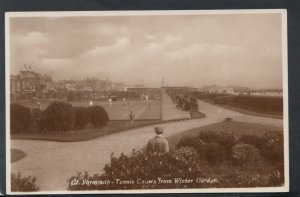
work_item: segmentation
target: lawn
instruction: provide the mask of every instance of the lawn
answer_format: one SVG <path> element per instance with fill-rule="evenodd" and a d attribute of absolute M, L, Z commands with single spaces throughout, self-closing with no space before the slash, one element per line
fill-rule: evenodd
<path fill-rule="evenodd" d="M 25 153 L 22 151 L 18 149 L 11 149 L 11 162 L 15 162 L 23 158 L 24 156 L 25 158 Z"/>
<path fill-rule="evenodd" d="M 251 123 L 239 122 L 232 121 L 228 122 L 222 122 L 209 125 L 189 130 L 183 132 L 179 134 L 168 137 L 170 148 L 173 149 L 182 137 L 187 136 L 193 136 L 197 137 L 200 132 L 209 130 L 218 132 L 219 131 L 225 131 L 232 132 L 238 135 L 254 135 L 261 136 L 265 133 L 269 131 L 283 131 L 283 128 L 279 127 L 260 124 Z"/>
<path fill-rule="evenodd" d="M 249 115 L 259 116 L 264 117 L 269 117 L 279 119 L 283 119 L 283 116 L 282 115 L 274 114 L 269 114 L 253 111 L 239 107 L 223 104 L 215 104 L 217 105 L 224 108 L 234 111 Z"/>
<path fill-rule="evenodd" d="M 214 99 L 216 99 L 217 98 L 212 99 L 206 98 L 201 98 L 200 100 L 205 102 L 219 106 L 230 110 L 245 114 L 249 115 L 265 117 L 277 118 L 278 119 L 283 119 L 283 115 L 282 114 L 283 112 L 280 113 L 276 112 L 261 112 L 253 110 L 247 109 L 245 107 L 239 106 L 232 104 L 229 103 L 225 104 L 216 103 Z"/>

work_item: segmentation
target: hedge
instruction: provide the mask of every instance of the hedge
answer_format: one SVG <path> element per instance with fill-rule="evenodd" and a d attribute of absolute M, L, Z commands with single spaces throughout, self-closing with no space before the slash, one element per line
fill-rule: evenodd
<path fill-rule="evenodd" d="M 108 114 L 104 108 L 100 106 L 90 106 L 88 108 L 90 115 L 91 120 L 90 120 L 94 127 L 102 127 L 108 124 L 109 118 Z"/>
<path fill-rule="evenodd" d="M 45 120 L 43 123 L 43 127 L 50 131 L 66 131 L 70 130 L 74 128 L 75 118 L 75 113 L 73 107 L 72 109 L 72 105 L 64 102 L 55 101 L 48 106 L 44 112 L 45 116 Z"/>
<path fill-rule="evenodd" d="M 30 126 L 31 122 L 31 113 L 29 108 L 16 103 L 14 103 L 10 105 L 10 122 L 11 132 L 14 133 L 26 132 L 29 131 Z"/>
<path fill-rule="evenodd" d="M 75 115 L 75 123 L 74 127 L 77 129 L 81 129 L 86 128 L 87 124 L 91 121 L 91 117 L 90 112 L 87 108 L 83 107 L 74 107 Z"/>
<path fill-rule="evenodd" d="M 65 132 L 70 131 L 74 129 L 85 129 L 90 122 L 94 127 L 102 127 L 106 125 L 109 121 L 109 117 L 106 111 L 103 107 L 99 106 L 92 106 L 87 108 L 83 107 L 73 107 L 70 103 L 54 101 L 44 110 L 33 108 L 30 112 L 29 108 L 16 103 L 11 104 L 11 133 L 23 133 L 30 132 L 34 133 L 55 132 Z"/>

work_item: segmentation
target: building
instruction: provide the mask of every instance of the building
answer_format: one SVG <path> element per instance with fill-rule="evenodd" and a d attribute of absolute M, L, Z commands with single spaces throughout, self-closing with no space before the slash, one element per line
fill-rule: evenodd
<path fill-rule="evenodd" d="M 102 99 L 107 99 L 112 92 L 121 91 L 126 85 L 120 82 L 113 82 L 107 78 L 105 80 L 101 80 L 96 78 L 87 78 L 80 80 L 62 80 L 54 82 L 51 77 L 36 72 L 32 69 L 30 65 L 25 65 L 23 69 L 16 75 L 10 75 L 10 95 L 12 101 L 23 100 L 53 99 L 66 100 L 79 100 Z"/>
<path fill-rule="evenodd" d="M 48 97 L 49 89 L 47 88 L 51 87 L 52 79 L 52 78 L 46 75 L 42 75 L 32 70 L 30 65 L 26 66 L 26 63 L 24 67 L 19 74 L 10 76 L 10 92 L 11 100 L 30 100 L 43 99 Z"/>

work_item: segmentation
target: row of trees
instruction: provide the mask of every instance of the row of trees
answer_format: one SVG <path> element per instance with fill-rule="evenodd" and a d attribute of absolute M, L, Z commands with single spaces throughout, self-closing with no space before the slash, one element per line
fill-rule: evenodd
<path fill-rule="evenodd" d="M 190 96 L 182 94 L 170 93 L 169 94 L 174 104 L 175 103 L 177 108 L 185 111 L 198 110 L 198 107 L 197 98 Z"/>
<path fill-rule="evenodd" d="M 104 108 L 100 106 L 80 107 L 74 107 L 70 104 L 65 102 L 55 101 L 50 104 L 45 110 L 35 109 L 31 109 L 22 105 L 15 103 L 11 104 L 10 108 L 11 112 L 11 133 L 23 133 L 34 132 L 38 133 L 51 132 L 64 132 L 69 131 L 75 129 L 83 129 L 90 125 L 93 127 L 97 128 L 105 126 L 108 122 L 109 118 L 108 114 Z"/>

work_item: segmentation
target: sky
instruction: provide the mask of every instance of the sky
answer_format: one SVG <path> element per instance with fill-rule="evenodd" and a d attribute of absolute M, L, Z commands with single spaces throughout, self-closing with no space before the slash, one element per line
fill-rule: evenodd
<path fill-rule="evenodd" d="M 38 17 L 10 17 L 10 66 L 12 74 L 17 74 L 26 65 L 30 64 L 35 71 L 51 75 L 53 80 L 72 79 L 82 79 L 88 77 L 95 77 L 101 79 L 108 77 L 112 81 L 125 83 L 131 86 L 142 83 L 146 86 L 159 87 L 164 79 L 164 85 L 173 86 L 186 86 L 201 87 L 207 85 L 216 84 L 224 86 L 229 85 L 239 85 L 254 88 L 282 88 L 282 74 L 281 15 L 276 13 L 270 14 L 229 14 L 207 15 L 176 15 L 122 16 Z"/>

